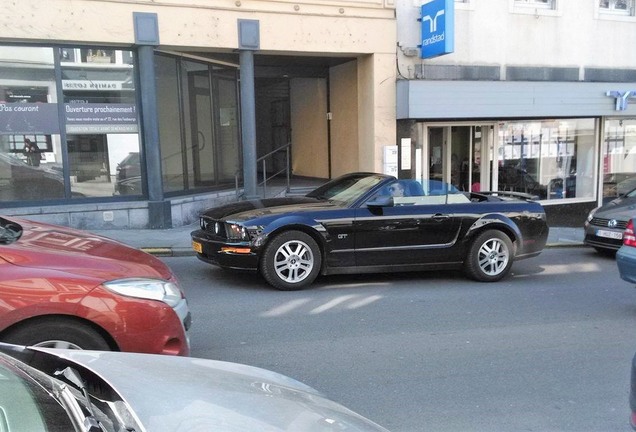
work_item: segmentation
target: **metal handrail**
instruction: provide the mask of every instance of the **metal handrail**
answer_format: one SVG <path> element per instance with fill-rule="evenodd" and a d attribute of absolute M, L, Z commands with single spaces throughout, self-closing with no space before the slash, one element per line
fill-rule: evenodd
<path fill-rule="evenodd" d="M 290 142 L 258 158 L 257 158 L 256 162 L 262 162 L 262 169 L 263 181 L 257 184 L 263 187 L 263 197 L 266 197 L 267 189 L 267 181 L 275 177 L 284 172 L 286 173 L 286 191 L 289 192 L 290 188 L 290 152 L 291 142 Z M 267 159 L 282 151 L 285 151 L 285 161 L 284 168 L 274 173 L 267 177 L 267 169 L 266 167 Z"/>
<path fill-rule="evenodd" d="M 240 193 L 239 183 L 239 179 L 241 175 L 241 171 L 236 169 L 235 174 L 235 190 L 236 200 L 239 201 L 242 197 L 244 195 L 244 191 Z"/>

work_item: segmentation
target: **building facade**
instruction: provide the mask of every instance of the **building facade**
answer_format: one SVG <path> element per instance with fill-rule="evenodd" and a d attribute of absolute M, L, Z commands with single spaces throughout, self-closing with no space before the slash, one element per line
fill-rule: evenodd
<path fill-rule="evenodd" d="M 636 181 L 636 44 L 634 0 L 455 0 L 351 0 L 347 1 L 235 0 L 53 0 L 0 1 L 5 13 L 0 19 L 0 213 L 82 228 L 164 228 L 192 223 L 203 208 L 237 199 L 240 192 L 256 196 L 261 177 L 290 167 L 293 175 L 327 179 L 355 170 L 382 171 L 404 178 L 438 178 L 451 182 L 463 190 L 503 190 L 532 193 L 544 203 L 551 224 L 579 226 L 590 209 L 628 190 Z M 432 44 L 442 40 L 449 53 L 432 52 Z"/>
<path fill-rule="evenodd" d="M 47 3 L 36 0 L 0 1 L 4 12 L 0 20 L 0 207 L 3 214 L 26 217 L 81 228 L 166 228 L 194 222 L 201 208 L 237 199 L 237 193 L 257 176 L 289 164 L 295 176 L 328 178 L 358 169 L 381 171 L 383 148 L 395 142 L 396 21 L 394 0 L 313 1 L 213 0 L 55 0 Z M 270 154 L 262 163 L 258 158 Z"/>
<path fill-rule="evenodd" d="M 446 26 L 446 31 L 423 40 L 421 36 L 432 28 L 432 21 L 422 14 L 421 2 L 397 0 L 398 44 L 397 118 L 399 175 L 403 177 L 423 177 L 444 178 L 463 190 L 505 190 L 530 193 L 539 197 L 546 208 L 549 224 L 582 226 L 588 211 L 636 185 L 636 67 L 636 20 L 633 0 L 500 0 L 430 1 L 440 19 L 448 7 L 454 8 L 454 26 Z M 455 38 L 452 53 L 427 58 L 426 48 L 428 41 Z"/>

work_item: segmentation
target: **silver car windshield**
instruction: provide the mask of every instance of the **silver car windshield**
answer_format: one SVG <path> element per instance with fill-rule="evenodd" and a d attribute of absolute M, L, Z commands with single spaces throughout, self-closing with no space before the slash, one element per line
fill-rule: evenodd
<path fill-rule="evenodd" d="M 20 431 L 64 432 L 75 429 L 63 408 L 49 391 L 28 376 L 28 372 L 16 366 L 13 361 L 0 358 L 0 422 L 11 425 Z"/>

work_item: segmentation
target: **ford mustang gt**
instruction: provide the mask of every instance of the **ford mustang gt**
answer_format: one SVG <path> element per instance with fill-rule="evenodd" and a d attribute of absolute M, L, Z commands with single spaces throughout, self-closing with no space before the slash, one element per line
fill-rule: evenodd
<path fill-rule="evenodd" d="M 498 192 L 463 193 L 450 185 L 436 181 L 398 180 L 392 176 L 370 173 L 351 173 L 330 181 L 302 197 L 290 197 L 236 202 L 207 210 L 200 216 L 200 229 L 191 233 L 193 247 L 199 259 L 224 268 L 259 271 L 268 283 L 280 290 L 302 289 L 312 283 L 318 275 L 461 268 L 473 279 L 486 282 L 498 281 L 509 273 L 513 261 L 539 255 L 547 240 L 548 230 L 544 208 L 527 194 Z"/>

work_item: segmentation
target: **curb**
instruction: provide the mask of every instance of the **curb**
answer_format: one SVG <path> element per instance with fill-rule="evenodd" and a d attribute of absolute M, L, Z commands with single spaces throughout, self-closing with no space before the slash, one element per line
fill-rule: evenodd
<path fill-rule="evenodd" d="M 581 242 L 562 242 L 558 243 L 547 243 L 544 248 L 566 248 L 583 247 L 587 247 Z"/>
<path fill-rule="evenodd" d="M 189 248 L 176 248 L 154 247 L 143 247 L 139 249 L 146 253 L 159 257 L 178 257 L 195 256 L 196 252 Z"/>

